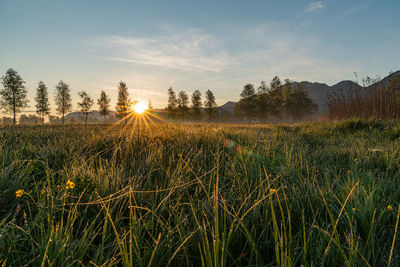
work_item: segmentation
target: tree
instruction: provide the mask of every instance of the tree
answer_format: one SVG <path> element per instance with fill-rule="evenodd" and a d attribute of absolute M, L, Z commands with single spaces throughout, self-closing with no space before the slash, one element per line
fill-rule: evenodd
<path fill-rule="evenodd" d="M 173 118 L 174 118 L 177 110 L 177 106 L 178 104 L 175 91 L 174 91 L 171 86 L 168 90 L 168 104 L 167 109 L 168 113 L 168 117 Z"/>
<path fill-rule="evenodd" d="M 148 102 L 146 113 L 148 114 L 152 114 L 154 107 L 152 105 L 151 99 L 149 99 Z"/>
<path fill-rule="evenodd" d="M 28 115 L 24 114 L 22 114 L 19 119 L 19 123 L 22 124 L 36 124 L 40 122 L 42 122 L 42 118 L 32 114 Z"/>
<path fill-rule="evenodd" d="M 188 103 L 189 105 L 189 98 L 186 92 L 182 91 L 181 90 L 178 94 L 177 105 L 178 103 L 177 109 L 178 113 L 180 116 L 182 121 L 184 121 L 185 117 L 185 115 L 189 110 Z"/>
<path fill-rule="evenodd" d="M 215 116 L 217 109 L 216 110 L 217 105 L 215 101 L 215 97 L 211 90 L 207 90 L 206 93 L 204 105 L 206 112 L 208 116 L 208 120 L 211 121 L 211 119 Z"/>
<path fill-rule="evenodd" d="M 199 90 L 195 90 L 193 94 L 192 95 L 191 100 L 192 104 L 191 106 L 192 114 L 195 120 L 200 120 L 201 116 L 201 106 L 202 108 L 201 94 Z"/>
<path fill-rule="evenodd" d="M 102 90 L 101 93 L 100 97 L 97 102 L 97 103 L 99 107 L 99 113 L 104 116 L 104 124 L 106 124 L 107 123 L 106 118 L 110 113 L 110 104 L 111 100 L 108 96 L 104 90 Z"/>
<path fill-rule="evenodd" d="M 20 112 L 27 107 L 28 100 L 27 99 L 27 91 L 24 85 L 24 82 L 20 76 L 14 69 L 10 68 L 2 78 L 2 82 L 4 89 L 0 91 L 1 100 L 0 101 L 0 106 L 6 113 L 13 114 L 13 124 L 16 125 L 16 114 Z"/>
<path fill-rule="evenodd" d="M 241 98 L 238 103 L 237 106 L 237 110 L 241 116 L 247 119 L 249 124 L 254 117 L 255 117 L 256 111 L 256 95 L 254 87 L 252 84 L 246 84 L 243 89 L 242 93 L 240 94 Z"/>
<path fill-rule="evenodd" d="M 9 125 L 13 124 L 13 118 L 9 117 L 2 117 L 1 122 L 3 125 Z"/>
<path fill-rule="evenodd" d="M 289 107 L 288 112 L 294 120 L 299 120 L 303 119 L 305 115 L 309 115 L 318 110 L 318 106 L 312 100 L 309 96 L 309 94 L 304 85 L 298 84 L 296 88 L 292 91 L 291 97 L 292 101 L 291 105 Z"/>
<path fill-rule="evenodd" d="M 82 101 L 83 102 L 78 103 L 79 108 L 80 106 L 81 112 L 85 118 L 85 125 L 87 125 L 87 120 L 90 113 L 91 107 L 93 106 L 94 102 L 94 100 L 84 91 L 82 91 L 77 94 L 81 97 Z"/>
<path fill-rule="evenodd" d="M 62 116 L 62 123 L 64 126 L 65 122 L 65 114 L 70 111 L 71 111 L 72 107 L 69 85 L 65 83 L 61 80 L 56 87 L 56 95 L 55 100 L 57 108 L 57 112 Z"/>
<path fill-rule="evenodd" d="M 269 89 L 265 82 L 263 80 L 260 85 L 257 89 L 256 104 L 256 112 L 260 120 L 264 123 L 268 117 L 271 111 L 271 103 L 269 95 Z"/>
<path fill-rule="evenodd" d="M 121 81 L 118 86 L 118 103 L 117 101 L 116 108 L 117 116 L 125 121 L 125 125 L 128 122 L 127 117 L 131 110 L 131 101 L 129 98 L 128 88 L 125 83 Z"/>
<path fill-rule="evenodd" d="M 285 84 L 283 85 L 282 96 L 282 110 L 287 120 L 291 112 L 289 111 L 293 109 L 294 102 L 293 101 L 293 95 L 292 83 L 289 79 L 285 79 Z"/>
<path fill-rule="evenodd" d="M 37 88 L 35 100 L 36 102 L 36 113 L 40 116 L 41 120 L 41 123 L 44 124 L 44 119 L 45 115 L 49 115 L 50 111 L 48 95 L 47 86 L 43 83 L 45 82 L 40 81 Z"/>
<path fill-rule="evenodd" d="M 272 104 L 271 109 L 271 113 L 277 117 L 277 118 L 281 117 L 282 108 L 283 100 L 283 95 L 281 82 L 279 78 L 280 77 L 275 76 L 270 83 L 270 87 L 269 96 L 270 99 Z"/>
<path fill-rule="evenodd" d="M 51 124 L 55 124 L 59 122 L 60 118 L 58 116 L 50 115 L 49 116 L 49 123 Z"/>

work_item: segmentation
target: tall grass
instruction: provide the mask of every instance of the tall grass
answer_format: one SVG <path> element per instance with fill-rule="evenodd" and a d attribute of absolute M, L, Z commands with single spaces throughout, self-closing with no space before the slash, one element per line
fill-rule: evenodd
<path fill-rule="evenodd" d="M 387 86 L 379 83 L 379 79 L 371 79 L 367 77 L 366 83 L 364 83 L 364 87 L 352 88 L 347 92 L 336 92 L 327 96 L 328 115 L 331 120 L 340 120 L 352 118 L 360 118 L 389 119 L 400 119 L 400 75 L 396 76 L 391 76 Z"/>
<path fill-rule="evenodd" d="M 400 187 L 399 182 L 400 124 L 369 121 L 350 121 L 336 124 L 315 123 L 294 125 L 260 126 L 210 124 L 162 125 L 126 129 L 118 127 L 90 126 L 84 129 L 77 126 L 63 127 L 10 127 L 0 129 L 0 264 L 7 266 L 163 266 L 240 266 L 245 265 L 294 266 L 337 265 L 360 266 L 400 266 L 398 234 Z M 72 189 L 64 188 L 68 179 L 77 185 Z M 14 195 L 19 188 L 25 191 L 20 199 Z"/>

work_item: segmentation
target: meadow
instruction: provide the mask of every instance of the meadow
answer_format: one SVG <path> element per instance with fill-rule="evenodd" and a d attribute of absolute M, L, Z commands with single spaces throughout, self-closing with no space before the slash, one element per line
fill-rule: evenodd
<path fill-rule="evenodd" d="M 395 122 L 350 120 L 336 123 L 321 122 L 286 125 L 172 124 L 156 124 L 133 127 L 92 125 L 85 126 L 26 126 L 4 127 L 0 131 L 0 266 L 267 266 L 400 266 L 400 237 L 398 232 L 400 195 L 400 124 Z"/>

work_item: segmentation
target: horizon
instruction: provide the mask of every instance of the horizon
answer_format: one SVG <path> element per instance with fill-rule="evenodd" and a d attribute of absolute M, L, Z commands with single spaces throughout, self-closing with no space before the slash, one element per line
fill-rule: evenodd
<path fill-rule="evenodd" d="M 134 3 L 127 1 L 110 2 L 102 1 L 71 1 L 67 3 L 47 1 L 1 1 L 0 6 L 0 24 L 3 40 L 0 44 L 0 75 L 3 76 L 8 68 L 14 68 L 26 82 L 30 107 L 20 114 L 32 112 L 34 94 L 39 81 L 44 81 L 48 88 L 52 112 L 54 115 L 54 88 L 60 79 L 70 85 L 73 104 L 73 111 L 77 111 L 78 91 L 86 90 L 92 98 L 97 99 L 102 89 L 110 95 L 114 110 L 118 81 L 126 81 L 131 99 L 138 99 L 147 102 L 150 98 L 155 109 L 163 109 L 166 105 L 168 87 L 191 94 L 195 90 L 201 90 L 203 98 L 207 89 L 213 91 L 219 106 L 229 101 L 237 102 L 241 90 L 247 82 L 257 86 L 262 79 L 268 83 L 275 76 L 285 79 L 323 83 L 333 85 L 343 80 L 356 80 L 355 73 L 360 77 L 368 76 L 384 78 L 391 71 L 400 70 L 400 54 L 398 50 L 400 21 L 396 19 L 400 6 L 398 2 L 359 1 L 350 3 L 341 1 L 301 1 L 280 3 L 260 1 L 249 3 L 221 1 L 215 2 L 176 1 L 172 4 L 162 3 Z"/>

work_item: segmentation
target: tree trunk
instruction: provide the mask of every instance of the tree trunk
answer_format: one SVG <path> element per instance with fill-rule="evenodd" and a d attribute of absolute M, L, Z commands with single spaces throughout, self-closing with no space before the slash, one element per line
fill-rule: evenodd
<path fill-rule="evenodd" d="M 62 113 L 62 125 L 64 125 L 64 110 Z"/>
<path fill-rule="evenodd" d="M 106 115 L 104 115 L 104 124 L 106 125 L 107 124 L 106 119 Z"/>
<path fill-rule="evenodd" d="M 85 126 L 86 128 L 88 115 L 86 112 L 85 117 Z"/>

